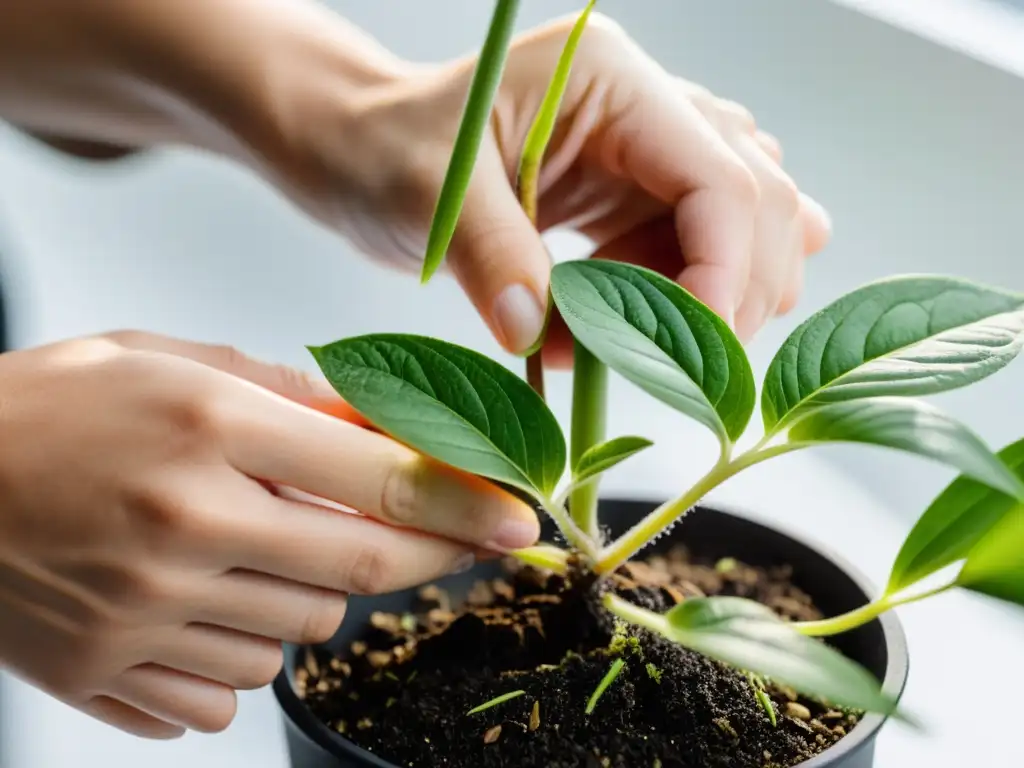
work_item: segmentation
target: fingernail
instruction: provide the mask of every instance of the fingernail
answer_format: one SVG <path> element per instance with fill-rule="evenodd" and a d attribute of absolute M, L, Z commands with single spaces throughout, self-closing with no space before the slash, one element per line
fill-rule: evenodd
<path fill-rule="evenodd" d="M 453 564 L 450 571 L 451 574 L 458 574 L 463 573 L 469 570 L 475 565 L 476 559 L 474 553 L 466 553 L 458 558 Z"/>
<path fill-rule="evenodd" d="M 523 284 L 513 284 L 504 289 L 495 301 L 493 309 L 493 321 L 504 345 L 512 352 L 521 352 L 533 345 L 543 331 L 544 317 L 544 310 L 534 293 Z"/>
<path fill-rule="evenodd" d="M 499 525 L 495 532 L 492 542 L 493 546 L 500 549 L 511 550 L 530 546 L 534 544 L 538 536 L 538 524 L 519 520 L 504 520 Z"/>

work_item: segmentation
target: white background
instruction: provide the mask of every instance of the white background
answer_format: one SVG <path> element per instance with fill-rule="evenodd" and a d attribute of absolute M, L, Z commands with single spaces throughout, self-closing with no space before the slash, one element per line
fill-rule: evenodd
<path fill-rule="evenodd" d="M 1024 80 L 1000 64 L 995 44 L 970 55 L 862 15 L 858 0 L 603 0 L 601 5 L 669 69 L 749 106 L 786 147 L 786 165 L 804 188 L 830 208 L 836 223 L 835 243 L 811 263 L 807 295 L 793 316 L 770 326 L 749 349 L 759 372 L 791 327 L 811 310 L 868 279 L 896 272 L 950 272 L 1024 290 L 1020 214 L 1024 198 Z M 206 157 L 168 152 L 106 169 L 64 160 L 7 130 L 0 133 L 0 201 L 3 269 L 19 346 L 117 327 L 136 327 L 234 344 L 253 354 L 310 367 L 304 345 L 368 331 L 393 330 L 433 334 L 498 355 L 497 349 L 455 286 L 442 280 L 431 286 L 366 265 L 345 242 L 309 223 L 248 173 Z M 1019 614 L 966 595 L 951 595 L 904 612 L 913 655 L 907 702 L 932 728 L 924 737 L 891 725 L 879 740 L 879 766 L 1016 765 L 1024 754 L 1009 722 L 1024 675 L 1013 661 L 1021 646 L 1024 621 Z M 718 497 L 802 526 L 881 580 L 906 528 L 951 475 L 939 467 L 888 453 L 836 448 L 784 459 L 727 487 Z M 0 711 L 0 767 L 63 768 L 105 759 L 107 766 L 283 767 L 280 727 L 268 690 L 244 696 L 238 722 L 224 734 L 154 745 L 96 725 L 21 685 L 8 681 Z M 486 26 L 490 5 L 476 0 L 336 0 L 333 4 L 405 56 L 439 60 L 475 48 Z M 617 384 L 613 428 L 648 435 L 658 442 L 650 458 L 613 476 L 614 490 L 657 495 L 677 489 L 680 475 L 698 471 L 706 442 L 691 426 Z M 1024 362 L 979 386 L 938 399 L 997 446 L 1019 437 L 1024 428 L 1019 401 Z M 522 27 L 577 8 L 575 0 L 525 1 Z M 556 237 L 552 241 L 561 256 L 579 254 L 579 241 Z M 551 386 L 564 415 L 567 381 L 557 377 Z"/>

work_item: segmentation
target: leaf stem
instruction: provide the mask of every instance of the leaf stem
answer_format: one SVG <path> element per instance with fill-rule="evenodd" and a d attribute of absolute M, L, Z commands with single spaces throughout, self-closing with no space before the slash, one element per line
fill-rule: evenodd
<path fill-rule="evenodd" d="M 573 393 L 571 421 L 570 456 L 570 467 L 574 470 L 585 452 L 605 439 L 607 407 L 608 368 L 576 339 L 574 343 Z M 600 531 L 598 523 L 598 501 L 600 481 L 597 477 L 590 481 L 580 484 L 571 491 L 569 497 L 569 507 L 572 517 L 580 528 L 596 542 L 600 542 Z"/>
<path fill-rule="evenodd" d="M 521 153 L 517 179 L 519 203 L 535 228 L 538 220 L 539 176 L 543 159 L 554 130 L 563 97 L 566 90 L 574 56 L 596 0 L 589 0 L 570 33 L 537 113 L 530 127 Z M 541 397 L 545 398 L 544 372 L 542 360 L 542 344 L 546 328 L 532 350 L 527 353 L 526 373 L 528 382 Z"/>
<path fill-rule="evenodd" d="M 778 446 L 748 451 L 731 460 L 720 461 L 690 489 L 680 496 L 663 504 L 650 513 L 618 539 L 602 550 L 595 566 L 596 573 L 603 575 L 614 571 L 675 522 L 714 488 L 741 471 L 767 459 L 804 447 L 796 444 L 786 444 Z"/>
<path fill-rule="evenodd" d="M 603 602 L 606 609 L 627 623 L 645 628 L 664 637 L 671 637 L 669 621 L 662 614 L 642 608 L 610 592 L 605 594 Z"/>
<path fill-rule="evenodd" d="M 521 0 L 497 0 L 488 31 L 474 73 L 450 160 L 435 209 L 425 254 L 421 278 L 422 283 L 428 282 L 443 260 L 456 228 L 484 135 L 489 123 L 494 100 L 503 73 Z"/>
<path fill-rule="evenodd" d="M 599 555 L 598 544 L 580 529 L 566 509 L 564 505 L 545 500 L 540 500 L 545 512 L 550 515 L 570 545 L 579 551 L 592 561 L 596 561 Z"/>
<path fill-rule="evenodd" d="M 538 545 L 530 547 L 511 551 L 509 554 L 524 563 L 535 567 L 550 570 L 560 575 L 564 575 L 567 571 L 569 554 L 566 550 L 552 545 Z"/>
<path fill-rule="evenodd" d="M 898 598 L 886 596 L 839 616 L 821 620 L 795 623 L 793 628 L 805 635 L 818 637 L 831 636 L 855 629 L 877 618 L 892 609 L 932 597 L 945 592 L 956 586 L 955 581 L 926 591 Z"/>

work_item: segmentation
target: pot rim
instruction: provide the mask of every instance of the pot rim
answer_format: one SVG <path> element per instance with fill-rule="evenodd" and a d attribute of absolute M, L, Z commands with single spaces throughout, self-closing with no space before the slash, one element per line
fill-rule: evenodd
<path fill-rule="evenodd" d="M 377 755 L 364 749 L 327 727 L 299 698 L 292 684 L 289 666 L 290 655 L 286 653 L 286 662 L 274 681 L 272 687 L 279 706 L 296 728 L 328 753 L 342 753 L 373 768 L 399 768 L 393 763 L 387 762 Z M 696 506 L 691 512 L 705 510 L 737 518 L 774 530 L 803 547 L 829 560 L 847 575 L 869 600 L 876 593 L 876 587 L 864 573 L 830 548 L 808 539 L 802 534 L 751 513 L 739 511 L 732 505 L 715 502 Z M 880 623 L 887 652 L 886 672 L 882 681 L 882 691 L 892 699 L 899 700 L 904 692 L 909 672 L 909 655 L 905 631 L 895 612 L 890 611 L 874 620 Z M 822 768 L 861 748 L 874 738 L 891 716 L 877 713 L 868 713 L 838 742 L 809 760 L 799 764 L 794 768 Z M 650 496 L 616 495 L 602 498 L 607 503 L 644 503 L 659 504 L 658 500 Z M 287 643 L 284 647 L 301 648 L 309 646 Z"/>

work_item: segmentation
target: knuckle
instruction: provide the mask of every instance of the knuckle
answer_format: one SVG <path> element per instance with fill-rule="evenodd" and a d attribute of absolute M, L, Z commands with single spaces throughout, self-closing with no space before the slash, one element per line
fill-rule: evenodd
<path fill-rule="evenodd" d="M 796 183 L 786 174 L 777 169 L 763 186 L 763 199 L 765 204 L 770 204 L 771 208 L 789 219 L 796 218 L 800 208 L 800 194 Z"/>
<path fill-rule="evenodd" d="M 752 112 L 744 106 L 736 102 L 726 99 L 718 99 L 716 105 L 719 111 L 730 119 L 737 128 L 745 132 L 752 133 L 756 130 L 756 120 Z"/>
<path fill-rule="evenodd" d="M 129 491 L 127 502 L 133 521 L 145 529 L 161 532 L 170 531 L 178 531 L 186 526 L 186 521 L 191 513 L 183 501 L 161 488 L 152 486 L 144 486 Z"/>
<path fill-rule="evenodd" d="M 308 613 L 304 621 L 299 634 L 299 644 L 318 644 L 327 642 L 335 635 L 343 622 L 347 607 L 347 600 L 341 593 L 325 591 Z"/>
<path fill-rule="evenodd" d="M 387 592 L 394 565 L 388 552 L 374 544 L 362 543 L 359 550 L 347 569 L 347 581 L 346 590 L 354 594 L 367 595 L 375 595 Z"/>
<path fill-rule="evenodd" d="M 150 335 L 144 332 L 132 329 L 121 329 L 104 333 L 101 337 L 102 338 L 119 346 L 129 349 L 145 347 Z"/>
<path fill-rule="evenodd" d="M 761 197 L 761 190 L 756 176 L 747 165 L 740 161 L 728 161 L 722 168 L 721 183 L 733 198 L 744 203 L 753 208 L 759 204 Z"/>
<path fill-rule="evenodd" d="M 260 646 L 258 650 L 254 650 L 253 656 L 240 672 L 235 683 L 236 688 L 242 690 L 257 690 L 273 682 L 284 663 L 283 651 L 280 645 L 268 644 L 264 646 Z"/>
<path fill-rule="evenodd" d="M 382 486 L 379 507 L 380 516 L 385 521 L 400 524 L 407 524 L 415 520 L 422 505 L 425 494 L 424 473 L 416 459 L 397 460 L 389 467 Z"/>

